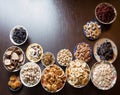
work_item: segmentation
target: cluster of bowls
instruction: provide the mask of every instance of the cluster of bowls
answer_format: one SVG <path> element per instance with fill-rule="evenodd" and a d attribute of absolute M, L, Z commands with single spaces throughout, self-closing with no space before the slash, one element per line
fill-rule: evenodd
<path fill-rule="evenodd" d="M 32 87 L 36 86 L 40 81 L 42 76 L 43 77 L 44 75 L 45 69 L 46 71 L 48 67 L 49 68 L 55 65 L 53 64 L 52 64 L 49 66 L 44 66 L 46 67 L 41 74 L 41 69 L 39 65 L 36 63 L 35 64 L 36 60 L 34 63 L 33 61 L 35 60 L 30 60 L 28 61 L 32 61 L 25 64 L 21 65 L 22 66 L 18 69 L 12 72 L 15 72 L 19 70 L 20 70 L 20 77 L 22 84 L 26 86 L 27 87 Z M 34 65 L 32 66 L 36 65 L 37 65 L 37 66 L 39 69 L 39 78 L 35 84 L 29 85 L 25 82 L 22 76 L 23 76 L 23 72 L 22 74 L 23 71 L 26 67 L 26 65 L 30 65 L 30 63 Z M 86 86 L 90 80 L 90 79 L 93 80 L 92 76 L 93 77 L 92 75 L 93 71 L 93 70 L 95 67 L 94 65 L 91 70 L 90 72 L 90 68 L 86 62 L 82 61 L 80 61 L 86 64 L 88 68 L 88 73 L 89 71 L 87 78 L 88 76 L 88 78 L 85 84 L 83 85 L 77 85 L 77 86 L 70 83 L 69 76 L 68 78 L 69 74 L 68 75 L 69 64 L 67 67 L 66 65 L 65 76 L 66 79 L 64 80 L 67 80 L 68 83 L 72 86 L 76 88 L 81 88 Z M 43 82 L 44 79 L 42 77 L 42 79 L 41 83 L 44 89 L 49 92 L 54 93 L 60 91 L 64 86 L 66 81 L 64 83 L 62 87 L 61 85 L 61 88 L 60 88 L 55 91 L 50 91 L 44 87 Z M 95 84 L 94 83 L 93 81 L 94 86 L 95 85 L 98 89 L 107 90 L 113 87 L 116 82 L 116 79 L 112 81 L 115 81 L 111 84 L 113 85 L 109 85 L 111 86 L 105 89 L 102 88 L 98 88 L 100 87 Z M 95 57 L 96 59 L 97 60 L 100 61 L 94 64 L 100 64 L 101 62 L 100 58 L 99 60 L 98 59 L 98 58 Z M 42 60 L 42 57 L 39 58 L 41 59 L 37 61 L 38 63 L 38 61 Z M 57 66 L 63 71 L 64 72 L 61 67 Z M 96 53 L 96 50 L 95 52 L 96 49 L 94 49 L 94 53 Z M 96 43 L 95 47 L 96 48 L 96 45 L 99 45 L 97 44 Z M 115 72 L 116 74 L 116 71 L 114 68 Z M 112 60 L 115 61 L 115 59 Z M 42 61 L 43 65 L 44 65 L 44 64 Z M 76 63 L 75 63 L 76 65 L 78 64 Z M 81 68 L 80 66 L 79 70 Z M 106 63 L 109 64 L 111 63 Z M 8 68 L 7 70 L 9 71 Z M 32 72 L 27 72 L 30 73 Z M 42 50 L 43 52 L 43 49 Z"/>
<path fill-rule="evenodd" d="M 111 24 L 116 20 L 117 16 L 117 12 L 114 6 L 109 3 L 104 2 L 99 4 L 98 4 L 95 9 L 95 14 L 96 22 L 95 20 L 89 21 L 83 26 L 83 32 L 86 37 L 87 38 L 92 41 L 94 40 L 98 40 L 96 39 L 100 38 L 101 32 L 102 34 L 102 29 L 101 29 L 103 25 L 110 25 Z"/>
<path fill-rule="evenodd" d="M 18 25 L 19 26 L 15 26 L 10 32 L 10 39 L 13 44 L 18 46 L 21 45 L 22 45 L 27 41 L 28 37 L 28 33 L 26 28 L 22 26 Z M 43 70 L 42 74 L 41 71 L 40 67 L 37 63 L 33 63 L 39 68 L 39 75 L 40 73 L 39 79 L 36 83 L 32 85 L 28 85 L 23 81 L 22 74 L 23 68 L 24 70 L 26 66 L 27 65 L 23 63 L 19 68 L 16 69 L 18 70 L 10 71 L 11 72 L 15 72 L 20 70 L 20 78 L 22 83 L 27 87 L 33 87 L 37 85 L 40 81 L 41 80 L 41 76 L 45 75 L 44 74 L 44 70 L 45 72 L 46 68 L 49 68 L 55 64 L 51 64 L 50 66 L 46 66 L 42 60 L 43 65 L 47 67 Z M 17 30 L 18 32 L 20 28 L 24 29 L 24 30 L 26 34 L 26 35 L 23 41 L 19 43 L 18 43 L 13 39 L 14 31 L 15 33 L 16 29 L 19 29 Z M 104 22 L 99 19 L 96 12 L 97 8 L 102 4 L 104 3 L 100 3 L 100 4 L 96 6 L 95 11 L 95 16 L 98 21 L 103 24 L 110 24 L 114 22 L 117 16 L 117 14 L 116 10 L 111 4 L 107 3 L 104 4 L 107 4 L 109 6 L 111 6 L 113 8 L 115 15 L 114 19 L 111 21 L 107 23 Z M 43 50 L 42 46 L 38 44 L 40 46 L 41 50 L 41 54 L 40 58 L 36 61 L 29 59 L 28 55 L 28 51 L 26 51 L 26 55 L 29 61 L 32 61 L 26 64 L 28 64 L 32 62 L 37 62 L 41 60 L 43 55 Z M 97 88 L 103 90 L 107 90 L 113 87 L 116 82 L 116 78 L 118 77 L 116 77 L 112 85 L 107 89 L 100 88 L 92 81 L 93 83 Z M 93 75 L 92 77 L 93 70 L 95 66 L 95 64 L 92 68 L 91 72 L 89 74 L 88 81 L 89 81 L 91 77 L 91 80 L 93 80 Z M 43 87 L 45 90 L 52 93 L 60 91 L 64 86 L 65 84 L 64 82 L 63 86 L 55 91 L 49 91 L 45 88 Z M 66 70 L 65 74 L 66 78 L 65 80 L 67 80 L 70 85 L 67 75 L 67 69 L 70 67 L 67 67 Z M 85 85 L 81 86 L 77 86 L 79 87 L 71 85 L 72 86 L 76 88 L 81 88 L 87 85 L 86 83 Z M 102 61 L 97 57 L 96 57 L 95 53 L 94 53 L 94 55 L 97 61 Z M 54 59 L 53 63 L 55 63 L 55 59 L 53 53 L 52 56 L 53 54 L 53 59 Z M 23 51 L 24 59 L 25 59 L 25 55 Z M 4 63 L 5 68 L 9 71 L 6 67 Z M 62 70 L 63 71 L 61 67 L 57 66 Z M 96 48 L 95 50 L 96 46 L 94 49 L 94 52 L 95 52 Z M 101 62 L 96 62 L 98 63 L 94 63 L 97 64 Z M 88 65 L 87 65 L 89 69 L 90 72 L 90 69 Z M 3 59 L 3 64 L 4 62 L 4 57 Z M 115 61 L 116 57 L 115 59 L 112 61 Z M 116 71 L 114 68 L 115 72 L 116 74 Z M 32 43 L 30 46 L 33 45 Z M 43 80 L 41 83 L 42 85 Z M 25 60 L 23 61 L 25 62 Z M 108 64 L 110 64 L 109 62 Z"/>

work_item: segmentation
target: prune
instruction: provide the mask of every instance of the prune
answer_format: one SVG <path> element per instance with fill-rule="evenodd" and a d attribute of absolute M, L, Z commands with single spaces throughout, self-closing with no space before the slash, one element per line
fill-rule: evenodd
<path fill-rule="evenodd" d="M 110 42 L 104 42 L 104 43 L 100 45 L 101 46 L 97 48 L 97 53 L 100 57 L 101 60 L 108 60 L 112 59 L 114 54 L 113 51 L 112 46 Z"/>
<path fill-rule="evenodd" d="M 12 37 L 15 42 L 19 44 L 25 41 L 26 37 L 26 30 L 21 27 L 22 28 L 16 28 L 14 29 Z"/>

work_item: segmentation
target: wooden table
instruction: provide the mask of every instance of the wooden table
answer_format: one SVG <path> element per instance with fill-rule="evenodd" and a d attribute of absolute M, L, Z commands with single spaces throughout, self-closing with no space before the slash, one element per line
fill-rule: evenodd
<path fill-rule="evenodd" d="M 2 58 L 4 53 L 7 48 L 13 45 L 10 40 L 9 37 L 9 33 L 11 29 L 12 28 L 16 25 L 22 25 L 27 28 L 29 35 L 29 37 L 26 43 L 20 47 L 25 51 L 27 47 L 29 44 L 34 42 L 38 43 L 42 45 L 44 49 L 44 51 L 49 51 L 53 52 L 56 56 L 58 51 L 63 48 L 67 48 L 71 50 L 72 54 L 73 53 L 73 49 L 76 44 L 83 41 L 89 44 L 93 47 L 96 41 L 88 41 L 83 34 L 83 25 L 88 21 L 95 20 L 94 10 L 97 4 L 107 1 L 115 6 L 116 9 L 118 13 L 117 19 L 116 20 L 112 25 L 102 26 L 102 34 L 100 38 L 109 38 L 114 41 L 117 46 L 119 51 L 120 51 L 120 44 L 119 40 L 120 36 L 120 0 L 11 0 L 0 0 L 0 95 L 48 95 L 51 93 L 46 92 L 42 87 L 40 83 L 36 86 L 32 88 L 29 88 L 23 87 L 21 91 L 14 93 L 9 90 L 8 87 L 7 83 L 11 74 L 14 74 L 7 71 L 6 70 L 3 65 Z M 90 80 L 89 84 L 85 87 L 80 89 L 78 89 L 71 87 L 67 82 L 65 86 L 60 92 L 56 93 L 56 95 L 115 95 L 119 92 L 120 88 L 119 83 L 120 85 L 120 55 L 118 55 L 117 59 L 113 64 L 116 68 L 118 76 L 117 82 L 113 88 L 107 91 L 98 90 L 92 83 Z M 97 61 L 93 57 L 92 62 L 88 63 L 90 67 Z M 44 68 L 40 62 L 38 63 L 42 69 Z M 26 58 L 26 62 L 28 61 Z"/>

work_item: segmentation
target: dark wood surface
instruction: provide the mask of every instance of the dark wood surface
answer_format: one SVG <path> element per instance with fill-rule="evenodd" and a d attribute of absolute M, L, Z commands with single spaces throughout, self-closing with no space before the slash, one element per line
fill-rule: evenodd
<path fill-rule="evenodd" d="M 28 88 L 24 87 L 18 92 L 14 93 L 10 91 L 9 91 L 7 83 L 11 74 L 14 74 L 7 71 L 6 70 L 3 65 L 2 58 L 5 50 L 9 47 L 13 45 L 10 40 L 9 37 L 9 33 L 11 29 L 12 28 L 16 25 L 22 25 L 27 28 L 29 35 L 29 37 L 26 43 L 20 47 L 25 51 L 27 47 L 29 44 L 34 42 L 38 43 L 42 45 L 44 49 L 44 51 L 49 51 L 53 52 L 56 56 L 58 51 L 63 48 L 67 48 L 71 50 L 72 54 L 73 53 L 73 49 L 76 44 L 80 42 L 86 42 L 91 45 L 92 48 L 94 46 L 95 41 L 90 41 L 85 38 L 83 34 L 83 26 L 86 22 L 91 20 L 95 20 L 94 10 L 97 4 L 101 2 L 108 2 L 114 5 L 118 13 L 117 19 L 116 20 L 112 25 L 102 26 L 102 34 L 100 38 L 109 38 L 114 41 L 118 48 L 118 51 L 120 51 L 120 40 L 119 42 L 120 36 L 120 0 L 0 0 L 0 95 L 48 95 L 51 93 L 46 92 L 42 87 L 40 83 L 36 86 L 32 88 Z M 107 91 L 98 90 L 92 83 L 90 80 L 89 84 L 85 87 L 80 89 L 78 89 L 71 87 L 67 82 L 65 86 L 60 92 L 56 93 L 56 95 L 117 95 L 118 92 L 119 94 L 120 86 L 120 57 L 119 53 L 117 59 L 113 64 L 116 68 L 118 76 L 117 82 L 113 88 Z M 88 63 L 90 67 L 97 61 L 93 57 L 92 61 Z M 39 61 L 40 66 L 42 69 L 44 68 Z M 28 61 L 26 58 L 26 62 Z"/>

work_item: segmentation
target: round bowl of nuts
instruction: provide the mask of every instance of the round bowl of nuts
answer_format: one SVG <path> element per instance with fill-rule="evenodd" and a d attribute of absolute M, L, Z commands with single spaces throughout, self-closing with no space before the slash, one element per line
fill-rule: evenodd
<path fill-rule="evenodd" d="M 25 43 L 28 37 L 28 33 L 26 28 L 22 26 L 18 25 L 14 27 L 13 27 L 10 32 L 10 36 L 9 34 L 11 42 L 15 45 L 21 45 Z"/>
<path fill-rule="evenodd" d="M 92 54 L 92 50 L 89 44 L 88 44 L 84 42 L 80 43 L 79 43 L 75 46 L 74 51 L 74 55 L 75 59 L 84 60 L 82 61 L 89 62 L 91 60 Z"/>
<path fill-rule="evenodd" d="M 36 43 L 32 43 L 34 44 L 30 44 L 26 50 L 26 56 L 29 61 L 34 62 L 39 62 L 41 59 L 43 54 L 43 50 L 42 46 Z"/>
<path fill-rule="evenodd" d="M 51 65 L 55 63 L 55 58 L 53 53 L 49 52 L 45 52 L 42 57 L 41 61 L 42 63 L 45 67 Z"/>
<path fill-rule="evenodd" d="M 62 89 L 64 86 L 66 82 L 66 76 L 64 72 L 61 67 L 58 66 L 54 64 L 52 65 L 51 65 L 45 68 L 42 73 L 41 78 L 41 84 L 44 89 L 48 92 L 53 93 L 55 93 L 61 90 L 62 90 Z"/>
<path fill-rule="evenodd" d="M 11 72 L 15 72 L 21 69 L 21 66 L 24 65 L 25 60 L 25 56 L 23 50 L 20 48 L 16 46 L 12 46 L 8 48 L 5 52 L 3 56 L 3 60 L 4 66 L 6 69 L 7 70 Z"/>
<path fill-rule="evenodd" d="M 90 69 L 87 63 L 81 60 L 76 59 L 76 60 L 71 61 L 68 67 L 67 66 L 65 73 L 66 71 L 67 81 L 71 86 L 72 86 L 76 88 L 81 88 L 87 85 L 90 79 Z"/>
<path fill-rule="evenodd" d="M 114 22 L 116 20 L 117 16 L 117 12 L 114 6 L 109 3 L 104 2 L 99 4 L 98 4 L 95 9 L 95 16 L 98 21 L 103 24 L 110 24 Z"/>
<path fill-rule="evenodd" d="M 102 90 L 108 90 L 112 88 L 115 84 L 117 79 L 117 73 L 115 67 L 113 65 L 106 61 L 100 61 L 102 62 L 98 62 L 93 65 L 91 71 L 91 78 L 92 82 L 94 85 L 95 86 L 99 89 Z"/>
<path fill-rule="evenodd" d="M 41 77 L 41 70 L 38 64 L 37 64 L 33 62 L 28 62 L 24 65 L 23 65 L 22 69 L 20 71 L 20 77 L 21 81 L 23 84 L 24 85 L 27 87 L 33 87 L 37 85 L 40 81 Z"/>
<path fill-rule="evenodd" d="M 62 66 L 68 66 L 70 62 L 70 60 L 71 62 L 73 58 L 72 54 L 69 49 L 62 49 L 58 52 L 57 57 L 57 62 Z"/>
<path fill-rule="evenodd" d="M 101 26 L 99 25 L 98 24 L 95 20 L 94 22 L 92 21 L 88 22 L 83 26 L 84 35 L 90 40 L 95 40 L 99 38 L 101 34 Z"/>

